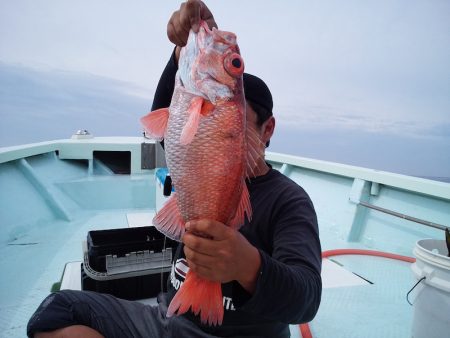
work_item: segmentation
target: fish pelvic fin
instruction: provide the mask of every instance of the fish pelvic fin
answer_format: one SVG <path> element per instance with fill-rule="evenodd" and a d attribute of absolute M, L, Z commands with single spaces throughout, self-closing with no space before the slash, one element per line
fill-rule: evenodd
<path fill-rule="evenodd" d="M 159 140 L 163 140 L 165 132 L 167 128 L 167 124 L 169 116 L 169 108 L 162 108 L 151 112 L 145 116 L 140 119 L 143 126 L 149 137 Z"/>
<path fill-rule="evenodd" d="M 189 270 L 187 274 L 184 282 L 172 300 L 168 308 L 167 317 L 183 314 L 190 310 L 196 315 L 200 315 L 200 319 L 203 324 L 207 324 L 211 326 L 222 325 L 224 313 L 222 290 L 221 289 L 221 284 L 218 282 L 209 281 L 198 276 L 193 271 Z"/>
<path fill-rule="evenodd" d="M 159 212 L 157 212 L 152 221 L 153 225 L 162 233 L 168 237 L 172 239 L 177 241 L 181 241 L 181 238 L 185 231 L 185 223 L 182 217 L 177 204 L 177 196 L 175 191 L 171 195 Z"/>
<path fill-rule="evenodd" d="M 247 219 L 251 222 L 252 214 L 252 208 L 250 200 L 249 192 L 247 186 L 243 180 L 242 185 L 243 186 L 239 203 L 236 211 L 234 216 L 230 222 L 229 226 L 237 230 L 245 223 L 245 215 L 247 215 Z"/>

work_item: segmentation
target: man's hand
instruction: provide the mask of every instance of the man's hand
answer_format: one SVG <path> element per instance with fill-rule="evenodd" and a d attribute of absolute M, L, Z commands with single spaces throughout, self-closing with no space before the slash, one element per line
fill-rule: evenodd
<path fill-rule="evenodd" d="M 206 5 L 201 0 L 189 0 L 181 4 L 180 9 L 173 13 L 167 25 L 167 33 L 170 41 L 176 45 L 182 47 L 186 45 L 190 29 L 197 33 L 199 30 L 199 24 L 201 20 L 206 21 L 206 22 L 210 28 L 215 27 L 217 28 L 217 25 L 212 14 Z"/>
<path fill-rule="evenodd" d="M 200 276 L 206 279 L 219 282 L 224 283 L 234 280 L 238 281 L 244 289 L 250 293 L 254 292 L 261 263 L 261 258 L 258 250 L 248 242 L 246 238 L 239 232 L 219 222 L 211 220 L 197 220 L 186 223 L 186 231 L 182 239 L 184 245 L 184 250 L 190 269 Z"/>
<path fill-rule="evenodd" d="M 173 13 L 167 25 L 167 33 L 169 40 L 177 46 L 175 52 L 176 63 L 178 62 L 181 48 L 187 44 L 190 29 L 197 33 L 199 30 L 199 24 L 201 20 L 205 21 L 211 30 L 212 26 L 217 28 L 217 25 L 212 14 L 206 5 L 201 0 L 189 0 L 181 4 L 180 9 Z"/>

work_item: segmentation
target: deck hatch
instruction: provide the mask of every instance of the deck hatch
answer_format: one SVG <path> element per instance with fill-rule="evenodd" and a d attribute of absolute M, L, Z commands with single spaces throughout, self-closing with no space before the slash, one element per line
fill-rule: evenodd
<path fill-rule="evenodd" d="M 102 162 L 106 166 L 115 174 L 130 174 L 131 170 L 131 151 L 94 151 L 93 154 L 94 159 Z"/>

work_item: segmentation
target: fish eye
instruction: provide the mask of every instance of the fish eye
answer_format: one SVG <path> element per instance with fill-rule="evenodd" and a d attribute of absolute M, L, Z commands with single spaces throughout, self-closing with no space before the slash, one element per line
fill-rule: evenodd
<path fill-rule="evenodd" d="M 234 58 L 231 62 L 234 67 L 236 68 L 240 68 L 242 63 L 241 64 L 241 60 L 238 58 Z"/>
<path fill-rule="evenodd" d="M 224 62 L 224 67 L 227 73 L 233 77 L 237 77 L 241 76 L 244 70 L 244 63 L 242 58 L 239 54 L 235 53 L 232 53 L 225 57 Z"/>

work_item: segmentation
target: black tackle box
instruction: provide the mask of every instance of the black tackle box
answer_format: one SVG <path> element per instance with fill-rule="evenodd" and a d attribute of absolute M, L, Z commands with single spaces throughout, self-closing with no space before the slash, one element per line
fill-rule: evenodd
<path fill-rule="evenodd" d="M 151 225 L 147 227 L 127 228 L 92 231 L 88 232 L 87 239 L 83 244 L 84 261 L 82 265 L 81 282 L 83 290 L 88 290 L 111 294 L 120 298 L 132 300 L 155 297 L 158 293 L 166 288 L 166 283 L 171 267 L 172 260 L 178 243 L 166 237 Z"/>

